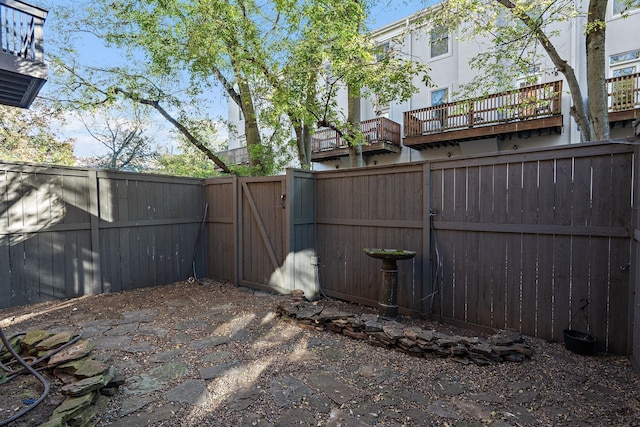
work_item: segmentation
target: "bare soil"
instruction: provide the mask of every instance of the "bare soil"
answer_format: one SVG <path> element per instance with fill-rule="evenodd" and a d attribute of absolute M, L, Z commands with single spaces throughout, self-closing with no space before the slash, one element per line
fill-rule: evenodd
<path fill-rule="evenodd" d="M 284 297 L 209 281 L 205 285 L 183 282 L 163 286 L 0 310 L 0 326 L 7 336 L 34 329 L 83 333 L 95 344 L 94 354 L 117 368 L 128 380 L 115 396 L 110 397 L 100 414 L 100 425 L 215 426 L 411 426 L 434 425 L 468 426 L 565 425 L 637 426 L 640 419 L 640 380 L 627 358 L 608 355 L 582 356 L 567 351 L 562 344 L 526 337 L 534 350 L 533 357 L 522 363 L 502 363 L 484 367 L 456 362 L 453 358 L 419 358 L 316 329 L 304 328 L 275 314 L 276 306 Z M 39 397 L 43 388 L 31 375 L 0 384 L 0 423 L 25 406 L 25 399 Z M 142 392 L 134 387 L 143 375 L 157 368 L 162 355 L 175 354 L 171 363 L 180 363 L 186 368 L 157 389 Z M 46 421 L 63 399 L 60 382 L 46 373 L 52 390 L 43 402 L 11 426 L 36 426 Z M 131 338 L 126 345 L 106 349 L 99 344 L 126 324 L 127 313 L 154 313 L 120 336 Z M 190 403 L 170 400 L 172 390 L 190 381 L 203 387 L 202 399 Z M 461 335 L 476 336 L 479 332 L 455 328 L 428 320 L 406 319 L 407 323 Z M 327 299 L 319 302 L 352 313 L 374 312 L 368 307 Z M 331 377 L 346 396 L 344 401 L 320 384 L 319 378 Z M 220 376 L 204 380 L 202 373 L 218 366 L 228 367 Z M 206 337 L 228 337 L 229 341 L 213 346 L 201 344 Z M 295 390 L 291 384 L 306 385 Z M 137 402 L 141 407 L 130 411 Z"/>

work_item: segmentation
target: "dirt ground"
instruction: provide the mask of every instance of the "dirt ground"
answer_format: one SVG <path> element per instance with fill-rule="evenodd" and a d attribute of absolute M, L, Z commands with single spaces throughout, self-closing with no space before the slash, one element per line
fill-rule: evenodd
<path fill-rule="evenodd" d="M 170 285 L 0 310 L 0 325 L 7 336 L 34 329 L 80 333 L 94 344 L 94 353 L 125 376 L 126 382 L 114 396 L 109 397 L 99 415 L 99 425 L 212 426 L 422 426 L 426 425 L 469 426 L 564 425 L 629 426 L 640 425 L 640 380 L 626 358 L 607 355 L 581 356 L 567 351 L 562 344 L 526 337 L 535 354 L 523 363 L 501 363 L 484 367 L 460 363 L 451 358 L 420 358 L 378 347 L 329 332 L 305 328 L 275 315 L 276 307 L 284 297 L 210 281 L 204 284 L 181 282 Z M 32 376 L 24 376 L 0 385 L 0 423 L 23 407 L 25 399 L 39 397 L 42 387 Z M 50 375 L 51 391 L 45 401 L 11 426 L 36 426 L 47 420 L 54 408 L 62 402 L 61 384 Z M 463 330 L 424 320 L 405 319 L 406 323 L 459 335 L 476 336 L 478 331 Z M 372 308 L 331 300 L 322 300 L 318 303 L 353 313 L 373 312 Z M 158 380 L 158 371 L 164 369 L 165 377 Z M 192 398 L 193 390 L 198 390 L 198 398 Z"/>

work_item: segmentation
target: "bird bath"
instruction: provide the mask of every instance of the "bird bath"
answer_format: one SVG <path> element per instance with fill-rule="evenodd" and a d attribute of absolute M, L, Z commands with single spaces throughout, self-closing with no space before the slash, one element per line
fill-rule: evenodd
<path fill-rule="evenodd" d="M 397 318 L 398 314 L 397 295 L 397 261 L 410 259 L 416 256 L 416 252 L 406 250 L 390 249 L 364 248 L 363 250 L 368 256 L 382 260 L 382 284 L 379 295 L 379 314 L 384 317 L 389 318 Z"/>

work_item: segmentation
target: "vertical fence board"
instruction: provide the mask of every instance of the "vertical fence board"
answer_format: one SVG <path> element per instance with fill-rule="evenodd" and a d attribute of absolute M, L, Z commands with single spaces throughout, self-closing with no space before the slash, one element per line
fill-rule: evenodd
<path fill-rule="evenodd" d="M 630 343 L 627 341 L 630 324 L 629 320 L 631 316 L 629 309 L 628 295 L 629 273 L 628 265 L 630 257 L 628 239 L 623 239 L 611 238 L 611 272 L 609 292 L 608 323 L 608 343 L 607 350 L 616 354 L 628 354 Z"/>
<path fill-rule="evenodd" d="M 562 339 L 563 335 L 562 331 L 567 328 L 570 319 L 568 308 L 571 300 L 570 287 L 570 271 L 571 267 L 570 263 L 572 251 L 572 238 L 569 236 L 555 236 L 553 248 L 554 264 L 554 302 L 553 306 L 554 328 L 553 334 L 551 338 L 558 339 Z"/>
<path fill-rule="evenodd" d="M 10 260 L 10 252 L 11 244 L 9 235 L 0 235 L 0 309 L 10 307 L 11 303 L 12 287 L 11 289 L 12 280 Z"/>

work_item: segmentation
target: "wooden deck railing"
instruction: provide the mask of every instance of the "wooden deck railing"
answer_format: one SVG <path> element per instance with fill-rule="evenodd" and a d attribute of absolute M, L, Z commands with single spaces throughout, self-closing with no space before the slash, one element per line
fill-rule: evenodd
<path fill-rule="evenodd" d="M 400 146 L 401 136 L 400 124 L 383 117 L 361 121 L 361 131 L 367 143 L 386 142 Z M 327 128 L 317 130 L 312 139 L 312 152 L 318 152 L 348 147 L 347 143 L 343 141 L 335 130 Z"/>
<path fill-rule="evenodd" d="M 609 112 L 626 110 L 630 110 L 636 108 L 640 108 L 640 73 L 636 73 L 630 75 L 618 77 L 610 78 L 606 80 L 609 100 L 608 104 Z"/>
<path fill-rule="evenodd" d="M 43 62 L 44 58 L 43 43 L 43 25 L 47 15 L 47 11 L 36 6 L 31 5 L 21 0 L 0 0 L 0 50 L 11 55 L 33 61 Z"/>
<path fill-rule="evenodd" d="M 404 137 L 409 137 L 484 126 L 506 123 L 517 120 L 529 120 L 553 116 L 561 114 L 561 104 L 562 81 L 531 86 L 478 98 L 470 99 L 404 112 Z"/>

